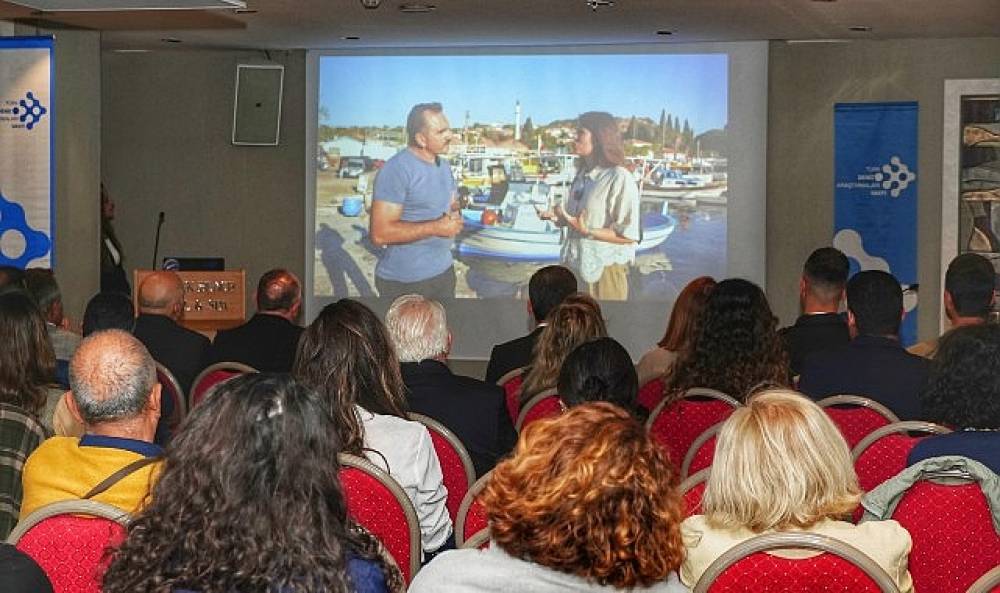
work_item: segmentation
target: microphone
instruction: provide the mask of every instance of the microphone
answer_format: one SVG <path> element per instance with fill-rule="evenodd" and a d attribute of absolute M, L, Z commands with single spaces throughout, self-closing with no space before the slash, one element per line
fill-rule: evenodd
<path fill-rule="evenodd" d="M 164 211 L 160 211 L 158 215 L 153 254 L 152 263 L 151 269 L 156 269 L 156 263 L 157 259 L 160 236 L 161 228 L 165 220 L 165 215 Z"/>

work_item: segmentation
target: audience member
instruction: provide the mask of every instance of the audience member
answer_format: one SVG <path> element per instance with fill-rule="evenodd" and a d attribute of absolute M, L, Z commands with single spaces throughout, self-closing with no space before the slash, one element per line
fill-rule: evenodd
<path fill-rule="evenodd" d="M 680 353 L 690 348 L 697 320 L 702 313 L 709 296 L 716 285 L 715 280 L 708 276 L 700 276 L 688 283 L 680 293 L 673 306 L 668 324 L 664 335 L 655 347 L 645 353 L 636 366 L 640 386 L 652 380 L 667 376 Z"/>
<path fill-rule="evenodd" d="M 54 430 L 53 415 L 64 390 L 55 385 L 55 358 L 44 321 L 35 304 L 26 293 L 15 291 L 0 295 L 0 385 L 0 402 L 7 403 L 18 407 L 35 417 L 50 431 Z"/>
<path fill-rule="evenodd" d="M 83 332 L 84 338 L 98 331 L 113 329 L 118 329 L 132 333 L 135 323 L 135 314 L 132 301 L 126 294 L 118 292 L 100 292 L 90 299 L 86 307 L 83 320 Z"/>
<path fill-rule="evenodd" d="M 184 313 L 184 288 L 182 280 L 174 271 L 159 271 L 148 275 L 141 283 L 138 296 L 139 314 L 136 320 L 133 333 L 148 349 L 154 360 L 165 366 L 178 382 L 183 393 L 188 393 L 195 377 L 204 368 L 210 341 L 206 336 L 179 325 Z M 156 442 L 163 444 L 169 439 L 168 419 L 173 415 L 173 402 L 168 396 L 164 401 L 161 425 L 157 429 Z"/>
<path fill-rule="evenodd" d="M 338 474 L 339 435 L 328 408 L 318 395 L 284 375 L 250 374 L 223 383 L 207 400 L 192 410 L 191 416 L 172 441 L 149 503 L 130 525 L 127 539 L 117 551 L 103 581 L 104 593 L 131 593 L 135 591 L 287 591 L 371 593 L 402 589 L 400 573 L 381 559 L 375 539 L 351 525 Z"/>
<path fill-rule="evenodd" d="M 814 353 L 805 360 L 800 377 L 799 390 L 815 399 L 838 394 L 850 394 L 864 396 L 883 404 L 902 420 L 915 420 L 922 419 L 919 395 L 926 381 L 928 366 L 926 360 L 906 352 L 900 343 L 898 333 L 904 313 L 902 291 L 899 283 L 890 273 L 874 270 L 858 272 L 849 282 L 846 289 L 848 312 L 848 323 L 852 339 L 847 345 Z"/>
<path fill-rule="evenodd" d="M 789 356 L 790 367 L 793 377 L 801 372 L 802 364 L 806 357 L 813 352 L 847 344 L 850 338 L 845 318 L 838 313 L 844 293 L 849 271 L 849 261 L 841 251 L 832 247 L 823 247 L 812 252 L 805 263 L 799 285 L 800 308 L 802 313 L 793 326 L 783 328 L 779 331 Z"/>
<path fill-rule="evenodd" d="M 682 526 L 687 551 L 679 576 L 685 585 L 693 587 L 710 564 L 731 547 L 765 532 L 806 531 L 826 535 L 850 544 L 871 558 L 893 578 L 901 593 L 910 593 L 913 589 L 907 563 L 911 542 L 909 534 L 895 521 L 869 522 L 856 525 L 847 521 L 859 502 L 861 493 L 846 442 L 824 411 L 811 401 L 790 390 L 770 390 L 753 395 L 745 406 L 734 411 L 719 432 L 713 464 L 702 502 L 703 515 L 688 517 Z M 784 557 L 799 558 L 817 554 L 803 551 L 781 551 L 774 554 Z"/>
<path fill-rule="evenodd" d="M 610 337 L 601 337 L 583 343 L 572 350 L 563 363 L 558 376 L 557 390 L 564 403 L 570 407 L 597 401 L 605 401 L 616 405 L 637 416 L 640 409 L 637 402 L 639 385 L 635 368 L 629 355 L 623 346 Z"/>
<path fill-rule="evenodd" d="M 301 305 L 301 288 L 298 277 L 283 268 L 267 271 L 259 280 L 256 295 L 257 313 L 243 325 L 233 329 L 219 331 L 209 351 L 208 362 L 240 362 L 263 372 L 290 372 L 293 364 L 297 345 L 303 329 L 294 323 L 299 313 Z"/>
<path fill-rule="evenodd" d="M 35 301 L 45 321 L 48 334 L 57 360 L 67 361 L 71 359 L 81 340 L 79 335 L 67 329 L 67 320 L 64 316 L 63 304 L 60 290 L 52 270 L 39 268 L 33 268 L 25 271 L 25 282 L 29 293 Z"/>
<path fill-rule="evenodd" d="M 708 298 L 703 313 L 696 321 L 690 348 L 683 352 L 667 382 L 667 392 L 672 397 L 679 397 L 686 390 L 695 387 L 705 387 L 718 390 L 740 400 L 745 399 L 751 391 L 762 384 L 788 385 L 789 379 L 787 357 L 776 330 L 776 320 L 761 289 L 751 282 L 741 279 L 729 279 L 719 282 Z"/>
<path fill-rule="evenodd" d="M 956 328 L 943 336 L 931 366 L 930 374 L 922 398 L 925 419 L 956 428 L 953 433 L 931 436 L 921 440 L 910 453 L 909 464 L 932 457 L 948 455 L 964 456 L 979 461 L 1000 476 L 1000 326 L 981 324 Z"/>
<path fill-rule="evenodd" d="M 943 299 L 945 313 L 952 328 L 983 324 L 987 319 L 994 301 L 995 271 L 990 261 L 978 254 L 966 253 L 958 256 L 950 263 L 946 272 Z M 937 349 L 938 337 L 911 346 L 907 352 L 927 358 L 934 358 Z"/>
<path fill-rule="evenodd" d="M 51 432 L 40 423 L 35 416 L 18 406 L 3 402 L 0 395 L 0 542 L 5 541 L 18 522 L 23 495 L 22 476 L 24 461 L 44 440 L 51 436 Z"/>
<path fill-rule="evenodd" d="M 160 386 L 157 382 L 154 361 L 144 346 L 131 335 L 117 329 L 97 333 L 83 340 L 70 364 L 71 391 L 64 399 L 71 415 L 85 427 L 83 437 L 53 437 L 45 441 L 26 461 L 23 476 L 24 495 L 21 511 L 22 518 L 46 504 L 69 499 L 91 499 L 118 507 L 131 514 L 138 509 L 147 495 L 162 453 L 153 440 L 160 413 Z M 115 475 L 125 469 L 128 473 Z"/>
<path fill-rule="evenodd" d="M 522 434 L 513 457 L 498 464 L 480 497 L 490 521 L 492 543 L 488 549 L 449 551 L 437 557 L 416 576 L 409 593 L 482 593 L 515 591 L 548 592 L 683 591 L 675 574 L 684 554 L 679 528 L 683 508 L 676 486 L 676 472 L 637 420 L 616 406 L 603 402 L 577 406 L 559 417 L 539 420 L 529 425 Z"/>
<path fill-rule="evenodd" d="M 546 324 L 546 320 L 550 312 L 568 296 L 578 290 L 578 282 L 572 271 L 561 265 L 551 265 L 540 268 L 529 279 L 527 307 L 528 312 L 535 322 L 535 328 L 527 335 L 495 346 L 492 350 L 487 368 L 485 380 L 494 384 L 505 374 L 515 369 L 527 366 L 531 361 L 533 349 L 537 340 Z"/>
<path fill-rule="evenodd" d="M 438 550 L 448 542 L 452 527 L 445 503 L 447 494 L 439 462 L 427 429 L 420 424 L 407 419 L 406 397 L 397 359 L 386 330 L 376 315 L 361 303 L 348 299 L 342 299 L 325 307 L 304 333 L 299 343 L 293 373 L 299 380 L 322 395 L 330 408 L 345 452 L 365 457 L 388 472 L 402 487 L 414 505 L 420 524 L 422 548 L 426 553 Z"/>
<path fill-rule="evenodd" d="M 385 323 L 401 365 L 402 378 L 405 385 L 410 410 L 438 420 L 455 433 L 470 455 L 477 475 L 483 475 L 494 467 L 499 459 L 511 451 L 517 439 L 515 431 L 505 407 L 504 392 L 500 387 L 471 378 L 453 374 L 446 364 L 451 345 L 451 337 L 444 308 L 440 303 L 418 295 L 404 295 L 395 300 L 386 314 Z"/>
<path fill-rule="evenodd" d="M 545 390 L 556 386 L 560 369 L 566 356 L 578 345 L 590 339 L 607 336 L 607 330 L 597 301 L 583 293 L 575 293 L 567 297 L 550 313 L 547 324 L 544 328 L 534 348 L 532 361 L 525 371 L 519 401 L 522 405 L 535 395 Z"/>
<path fill-rule="evenodd" d="M 115 217 L 115 203 L 102 182 L 100 190 L 101 230 L 100 291 L 105 292 L 119 292 L 125 294 L 131 294 L 131 288 L 123 265 L 124 257 L 122 245 L 117 238 L 113 225 L 113 221 Z"/>
<path fill-rule="evenodd" d="M 0 544 L 0 581 L 3 585 L 4 593 L 52 593 L 52 586 L 45 573 L 32 558 L 12 545 L 8 544 Z"/>

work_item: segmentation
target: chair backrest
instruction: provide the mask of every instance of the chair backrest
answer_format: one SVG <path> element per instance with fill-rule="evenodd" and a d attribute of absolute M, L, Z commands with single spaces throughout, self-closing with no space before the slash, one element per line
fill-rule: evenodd
<path fill-rule="evenodd" d="M 179 383 L 169 369 L 157 361 L 156 368 L 157 379 L 161 386 L 161 412 L 167 419 L 167 425 L 171 434 L 173 434 L 187 413 L 187 401 L 184 393 Z"/>
<path fill-rule="evenodd" d="M 829 417 L 838 427 L 847 442 L 849 448 L 853 448 L 866 436 L 879 428 L 900 421 L 888 408 L 869 398 L 853 395 L 835 395 L 823 399 L 817 402 L 820 407 L 824 408 Z"/>
<path fill-rule="evenodd" d="M 725 420 L 741 404 L 730 396 L 715 390 L 704 388 L 691 388 L 680 399 L 673 401 L 664 400 L 656 407 L 647 420 L 646 426 L 651 435 L 666 451 L 674 465 L 679 467 L 696 438 L 711 426 Z"/>
<path fill-rule="evenodd" d="M 550 388 L 539 393 L 526 402 L 521 409 L 515 424 L 516 431 L 520 433 L 526 425 L 538 419 L 556 416 L 560 415 L 565 409 L 565 406 L 559 397 L 555 388 Z"/>
<path fill-rule="evenodd" d="M 656 378 L 647 382 L 641 386 L 638 393 L 637 402 L 641 407 L 650 412 L 655 409 L 665 396 L 665 381 L 661 378 Z"/>
<path fill-rule="evenodd" d="M 446 501 L 446 505 L 453 524 L 456 519 L 460 505 L 465 495 L 476 479 L 474 466 L 470 456 L 460 439 L 450 430 L 437 420 L 421 414 L 411 413 L 409 419 L 422 423 L 428 430 L 442 470 L 444 484 L 448 492 Z"/>
<path fill-rule="evenodd" d="M 680 479 L 683 480 L 692 474 L 698 472 L 711 466 L 713 461 L 718 432 L 721 428 L 724 422 L 720 422 L 705 430 L 702 434 L 697 437 L 688 450 L 685 456 L 680 469 Z"/>
<path fill-rule="evenodd" d="M 100 593 L 102 580 L 109 558 L 105 553 L 107 548 L 119 546 L 126 536 L 126 526 L 130 516 L 123 510 L 91 500 L 71 500 L 58 502 L 41 507 L 22 520 L 7 540 L 33 559 L 47 575 L 55 593 Z"/>
<path fill-rule="evenodd" d="M 682 495 L 685 506 L 685 518 L 702 513 L 701 504 L 711 469 L 707 468 L 693 474 L 682 481 L 678 488 Z"/>
<path fill-rule="evenodd" d="M 923 437 L 909 436 L 911 432 L 924 433 L 925 435 L 952 432 L 947 428 L 933 423 L 916 421 L 905 421 L 891 424 L 876 430 L 864 438 L 852 451 L 852 456 L 861 489 L 868 492 L 906 468 L 909 452 Z"/>
<path fill-rule="evenodd" d="M 486 473 L 475 482 L 466 494 L 460 506 L 454 532 L 456 547 L 460 547 L 474 535 L 481 530 L 488 529 L 488 518 L 484 508 L 477 498 L 491 477 L 492 471 Z"/>
<path fill-rule="evenodd" d="M 489 547 L 491 534 L 488 527 L 479 531 L 463 542 L 460 548 L 471 549 L 485 549 Z"/>
<path fill-rule="evenodd" d="M 1000 565 L 1000 537 L 994 528 L 989 506 L 979 484 L 971 479 L 950 479 L 944 480 L 928 477 L 917 482 L 902 496 L 892 516 L 911 534 L 912 546 L 909 557 L 909 567 L 916 592 L 938 592 L 963 591 L 991 569 Z"/>
<path fill-rule="evenodd" d="M 208 366 L 200 373 L 196 377 L 192 383 L 190 397 L 190 407 L 198 405 L 212 387 L 233 377 L 241 374 L 258 372 L 255 368 L 239 362 L 219 362 Z"/>
<path fill-rule="evenodd" d="M 1000 593 L 1000 564 L 992 569 L 981 577 L 968 589 L 966 593 Z"/>
<path fill-rule="evenodd" d="M 338 457 L 341 464 L 340 478 L 345 495 L 349 514 L 353 520 L 366 529 L 381 542 L 400 568 L 406 583 L 410 582 L 420 568 L 421 556 L 421 543 L 419 522 L 415 509 L 404 491 L 389 475 L 366 459 L 348 454 L 342 454 Z"/>
<path fill-rule="evenodd" d="M 725 552 L 708 567 L 693 589 L 693 593 L 812 593 L 816 591 L 844 593 L 900 593 L 890 576 L 869 557 L 849 544 L 823 535 L 804 532 L 763 534 L 742 542 Z M 815 550 L 824 553 L 800 559 L 789 559 L 771 555 L 766 551 L 778 549 L 800 549 Z"/>
<path fill-rule="evenodd" d="M 4 540 L 18 522 L 23 492 L 22 483 L 23 466 L 28 457 L 51 433 L 31 414 L 18 406 L 0 402 L 0 541 Z"/>
<path fill-rule="evenodd" d="M 520 405 L 519 401 L 521 386 L 523 382 L 523 378 L 524 367 L 519 367 L 506 373 L 498 379 L 497 384 L 503 388 L 505 392 L 505 400 L 508 413 L 513 424 L 518 419 Z"/>

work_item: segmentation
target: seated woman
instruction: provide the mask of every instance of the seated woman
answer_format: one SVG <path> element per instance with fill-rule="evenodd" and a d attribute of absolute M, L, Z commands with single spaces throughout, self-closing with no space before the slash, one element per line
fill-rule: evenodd
<path fill-rule="evenodd" d="M 582 293 L 575 293 L 566 297 L 563 302 L 550 312 L 547 322 L 534 347 L 531 365 L 525 370 L 519 402 L 522 406 L 536 394 L 556 386 L 560 369 L 566 356 L 578 345 L 592 338 L 607 336 L 606 326 L 598 303 L 591 297 Z"/>
<path fill-rule="evenodd" d="M 34 301 L 25 293 L 16 290 L 0 295 L 0 361 L 0 402 L 17 406 L 30 414 L 49 430 L 53 430 L 62 435 L 77 435 L 83 433 L 76 428 L 71 431 L 64 431 L 62 426 L 54 426 L 53 416 L 57 405 L 66 391 L 55 384 L 56 358 L 46 328 L 45 322 Z"/>
<path fill-rule="evenodd" d="M 932 361 L 930 375 L 921 397 L 924 414 L 927 420 L 954 427 L 955 432 L 923 438 L 911 451 L 908 460 L 909 465 L 931 457 L 954 455 L 968 457 L 985 465 L 995 473 L 1000 474 L 1000 326 L 990 324 L 956 328 L 941 338 L 936 355 Z"/>
<path fill-rule="evenodd" d="M 829 536 L 845 542 L 869 556 L 893 578 L 901 593 L 912 592 L 912 582 L 907 566 L 911 542 L 910 534 L 895 521 L 869 522 L 858 525 L 845 521 L 857 506 L 861 493 L 846 442 L 825 412 L 809 399 L 791 390 L 769 390 L 753 395 L 745 406 L 735 410 L 719 431 L 713 464 L 702 502 L 703 515 L 688 517 L 682 526 L 687 553 L 679 575 L 683 583 L 693 587 L 709 565 L 732 546 L 762 533 L 786 531 L 807 531 Z M 816 552 L 787 551 L 778 555 L 793 558 L 806 557 Z"/>
<path fill-rule="evenodd" d="M 103 584 L 103 593 L 131 593 L 137 591 L 273 591 L 371 593 L 402 590 L 400 572 L 382 560 L 377 540 L 350 524 L 339 478 L 337 456 L 341 449 L 334 421 L 321 397 L 285 375 L 246 374 L 219 385 L 213 395 L 194 408 L 167 450 L 163 469 L 147 507 L 129 525 L 127 539 L 114 554 Z"/>
<path fill-rule="evenodd" d="M 596 401 L 606 401 L 617 405 L 635 415 L 640 411 L 637 402 L 639 386 L 635 368 L 627 351 L 614 338 L 602 337 L 585 342 L 574 349 L 566 358 L 560 371 L 557 386 L 558 393 L 565 404 L 570 407 Z"/>
<path fill-rule="evenodd" d="M 447 491 L 444 486 L 442 471 L 428 431 L 422 424 L 408 420 L 404 385 L 395 351 L 385 328 L 377 316 L 360 302 L 342 299 L 325 307 L 303 334 L 298 346 L 293 375 L 324 398 L 335 420 L 337 433 L 342 437 L 342 451 L 367 458 L 398 482 L 414 505 L 420 523 L 422 550 L 432 552 L 444 546 L 453 530 L 446 506 Z"/>
<path fill-rule="evenodd" d="M 668 378 L 666 391 L 669 397 L 678 397 L 689 388 L 704 387 L 715 389 L 742 401 L 756 388 L 762 384 L 789 385 L 790 378 L 787 354 L 776 330 L 777 319 L 772 312 L 763 291 L 754 283 L 741 279 L 727 279 L 718 283 L 708 298 L 703 313 L 696 319 L 691 346 L 684 350 L 674 366 L 675 371 Z"/>
<path fill-rule="evenodd" d="M 487 550 L 466 549 L 442 553 L 417 574 L 409 593 L 571 592 L 650 591 L 666 593 L 684 590 L 674 573 L 684 555 L 679 528 L 683 508 L 676 487 L 676 474 L 660 450 L 637 421 L 615 405 L 602 402 L 576 406 L 560 417 L 539 420 L 529 425 L 522 434 L 514 455 L 497 466 L 480 498 L 490 521 L 492 541 Z"/>
<path fill-rule="evenodd" d="M 701 315 L 709 296 L 716 285 L 715 280 L 708 276 L 701 276 L 688 283 L 679 294 L 673 306 L 668 324 L 664 335 L 657 345 L 642 356 L 636 366 L 640 387 L 653 379 L 666 376 L 671 370 L 678 356 L 689 348 L 698 317 Z"/>

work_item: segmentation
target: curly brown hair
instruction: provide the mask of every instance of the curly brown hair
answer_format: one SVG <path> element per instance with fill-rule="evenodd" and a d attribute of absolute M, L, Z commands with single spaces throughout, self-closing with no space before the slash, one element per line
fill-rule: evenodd
<path fill-rule="evenodd" d="M 167 450 L 161 474 L 144 509 L 129 526 L 127 540 L 114 553 L 101 590 L 105 593 L 169 593 L 180 588 L 209 593 L 244 591 L 280 591 L 289 593 L 354 592 L 346 569 L 350 558 L 370 560 L 380 567 L 390 590 L 402 591 L 400 572 L 383 560 L 376 540 L 350 523 L 339 479 L 339 441 L 329 409 L 317 394 L 284 374 L 246 374 L 219 385 L 210 398 L 194 408 Z"/>
<path fill-rule="evenodd" d="M 759 385 L 788 386 L 790 381 L 788 357 L 777 331 L 777 319 L 772 312 L 763 291 L 754 283 L 741 279 L 728 279 L 718 283 L 709 297 L 702 314 L 695 322 L 693 344 L 680 355 L 666 388 L 668 397 L 677 397 L 691 387 L 708 387 L 724 392 L 743 402 Z"/>
<path fill-rule="evenodd" d="M 624 410 L 604 401 L 576 406 L 560 416 L 531 423 L 522 434 L 513 457 L 497 465 L 481 497 L 489 518 L 493 542 L 512 556 L 616 588 L 648 587 L 667 578 L 681 563 L 684 552 L 680 529 L 683 514 L 676 473 L 658 446 L 650 438 L 640 423 Z"/>
<path fill-rule="evenodd" d="M 546 325 L 542 331 L 534 347 L 530 366 L 526 369 L 520 395 L 520 403 L 524 404 L 537 393 L 556 386 L 560 370 L 565 359 L 574 348 L 591 339 L 607 336 L 607 331 L 600 307 L 596 300 L 586 294 L 577 292 L 568 296 L 548 316 Z"/>

